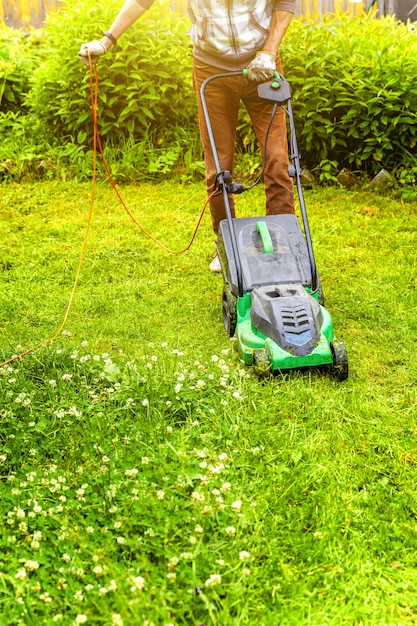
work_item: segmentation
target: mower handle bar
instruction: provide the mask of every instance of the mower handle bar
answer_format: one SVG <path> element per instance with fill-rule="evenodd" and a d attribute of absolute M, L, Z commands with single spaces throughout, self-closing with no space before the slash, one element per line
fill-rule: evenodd
<path fill-rule="evenodd" d="M 295 172 L 296 183 L 308 253 L 310 263 L 313 293 L 319 290 L 319 282 L 308 219 L 301 182 L 301 169 L 295 130 L 289 87 L 284 77 L 279 72 L 275 71 L 273 81 L 268 83 L 262 83 L 258 85 L 258 93 L 262 99 L 282 105 L 286 102 L 286 112 L 289 118 L 290 132 L 291 159 Z M 239 295 L 243 297 L 243 287 L 242 272 L 236 239 L 234 232 L 228 192 L 231 181 L 230 173 L 222 170 L 219 160 L 205 96 L 206 85 L 213 80 L 235 76 L 248 76 L 248 69 L 216 74 L 205 79 L 200 88 L 201 101 L 214 163 L 217 175 L 216 180 L 221 187 L 223 194 L 227 219 L 231 236 L 232 247 L 236 265 L 237 280 L 239 289 Z M 288 89 L 282 98 L 277 97 L 278 90 L 281 85 L 280 80 L 284 81 L 284 85 L 287 85 Z M 228 185 L 225 181 L 225 177 L 229 179 Z M 263 93 L 259 93 L 261 89 Z"/>

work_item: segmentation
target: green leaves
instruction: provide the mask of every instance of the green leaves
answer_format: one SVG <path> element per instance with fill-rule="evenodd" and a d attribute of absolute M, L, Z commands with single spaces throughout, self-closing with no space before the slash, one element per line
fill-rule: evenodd
<path fill-rule="evenodd" d="M 417 90 L 415 86 L 416 66 L 411 59 L 417 56 L 417 36 L 391 17 L 377 20 L 366 16 L 358 20 L 342 15 L 336 24 L 326 17 L 324 22 L 307 25 L 299 20 L 294 21 L 284 42 L 282 54 L 286 75 L 291 84 L 298 139 L 303 165 L 312 168 L 318 164 L 318 158 L 336 162 L 338 168 L 346 166 L 360 169 L 372 174 L 383 166 L 393 168 L 415 159 L 415 145 L 417 102 Z"/>
<path fill-rule="evenodd" d="M 159 138 L 169 137 L 178 125 L 189 126 L 191 122 L 196 127 L 195 105 L 191 82 L 191 54 L 187 33 L 188 27 L 186 19 L 173 14 L 169 9 L 170 3 L 163 0 L 131 27 L 121 40 L 118 46 L 99 61 L 99 98 L 98 107 L 100 131 L 103 138 L 111 142 L 130 137 L 137 141 L 150 132 L 155 132 Z M 92 125 L 90 106 L 88 71 L 80 63 L 77 54 L 81 44 L 98 36 L 112 22 L 120 7 L 115 0 L 101 7 L 89 0 L 79 2 L 69 1 L 64 12 L 49 17 L 49 36 L 54 52 L 35 73 L 31 95 L 31 104 L 37 115 L 50 125 L 57 136 L 76 135 L 80 130 L 91 135 Z M 74 31 L 71 40 L 61 38 L 63 32 Z"/>

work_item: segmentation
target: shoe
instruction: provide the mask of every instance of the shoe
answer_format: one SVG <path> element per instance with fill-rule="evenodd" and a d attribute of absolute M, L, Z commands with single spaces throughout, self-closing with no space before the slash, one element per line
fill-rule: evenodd
<path fill-rule="evenodd" d="M 209 265 L 209 269 L 213 272 L 221 272 L 221 267 L 219 259 L 217 255 L 216 255 Z"/>

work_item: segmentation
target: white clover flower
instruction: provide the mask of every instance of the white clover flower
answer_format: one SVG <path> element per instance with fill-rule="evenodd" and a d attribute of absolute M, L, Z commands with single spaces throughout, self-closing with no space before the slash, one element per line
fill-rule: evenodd
<path fill-rule="evenodd" d="M 25 518 L 26 514 L 24 510 L 19 507 L 16 510 L 16 516 L 18 519 L 22 519 Z"/>
<path fill-rule="evenodd" d="M 242 504 L 243 503 L 239 500 L 238 500 L 234 502 L 233 502 L 231 506 L 234 511 L 236 512 L 240 511 Z"/>
<path fill-rule="evenodd" d="M 233 526 L 227 526 L 225 530 L 226 534 L 230 537 L 234 537 L 236 533 L 236 528 Z"/>
<path fill-rule="evenodd" d="M 175 582 L 176 578 L 176 573 L 174 572 L 169 572 L 167 575 L 168 581 L 172 583 Z"/>
<path fill-rule="evenodd" d="M 221 474 L 224 469 L 224 464 L 222 463 L 218 463 L 214 465 L 211 465 L 208 467 L 208 471 L 214 474 Z"/>
<path fill-rule="evenodd" d="M 130 469 L 126 469 L 124 473 L 125 473 L 125 476 L 131 478 L 135 477 L 138 473 L 138 469 L 137 468 L 134 468 Z M 143 459 L 142 462 L 143 464 Z"/>
<path fill-rule="evenodd" d="M 39 568 L 40 565 L 39 562 L 31 560 L 27 560 L 24 562 L 24 566 L 27 570 L 32 571 L 34 571 Z"/>
<path fill-rule="evenodd" d="M 220 490 L 222 493 L 226 493 L 230 492 L 231 487 L 231 483 L 230 482 L 226 482 L 221 485 Z"/>
<path fill-rule="evenodd" d="M 226 453 L 222 453 L 218 456 L 218 460 L 222 462 L 226 462 L 228 459 L 228 454 Z"/>
<path fill-rule="evenodd" d="M 100 596 L 103 596 L 107 594 L 108 593 L 108 589 L 105 587 L 99 587 L 98 592 Z"/>
<path fill-rule="evenodd" d="M 168 569 L 173 570 L 179 562 L 179 558 L 176 556 L 169 558 L 168 567 Z"/>
<path fill-rule="evenodd" d="M 132 584 L 131 591 L 133 592 L 137 590 L 143 590 L 145 586 L 145 580 L 142 576 L 137 576 L 132 579 L 133 586 Z"/>
<path fill-rule="evenodd" d="M 222 581 L 222 578 L 220 574 L 211 574 L 209 578 L 205 582 L 205 586 L 207 587 L 211 587 L 220 585 Z"/>
<path fill-rule="evenodd" d="M 141 462 L 144 466 L 145 465 L 149 464 L 150 460 L 148 457 L 144 456 L 145 457 L 142 457 Z"/>
<path fill-rule="evenodd" d="M 67 373 L 66 373 L 62 375 L 62 380 L 64 381 L 68 381 L 72 379 L 73 378 L 73 374 Z"/>
<path fill-rule="evenodd" d="M 163 490 L 158 490 L 156 493 L 157 498 L 160 500 L 164 499 L 165 493 Z"/>
<path fill-rule="evenodd" d="M 245 561 L 249 559 L 250 559 L 250 553 L 246 551 L 241 551 L 239 554 L 239 558 L 241 561 Z"/>
<path fill-rule="evenodd" d="M 199 389 L 204 388 L 206 384 L 204 380 L 199 379 L 196 384 L 196 387 Z"/>
<path fill-rule="evenodd" d="M 82 602 L 84 600 L 84 596 L 82 590 L 77 590 L 74 595 L 74 599 L 78 602 Z"/>
<path fill-rule="evenodd" d="M 96 565 L 93 569 L 93 573 L 97 576 L 99 576 L 103 574 L 103 567 L 100 565 Z"/>
<path fill-rule="evenodd" d="M 194 530 L 195 533 L 198 534 L 202 534 L 203 532 L 203 527 L 201 525 L 197 525 Z"/>
<path fill-rule="evenodd" d="M 51 379 L 50 381 L 49 379 L 49 385 L 54 388 L 57 386 L 57 381 L 55 379 Z"/>
<path fill-rule="evenodd" d="M 246 576 L 248 576 L 252 573 L 251 572 L 249 568 L 243 568 L 242 570 L 242 574 Z"/>
<path fill-rule="evenodd" d="M 175 386 L 174 390 L 176 394 L 179 394 L 182 388 L 182 384 L 180 383 L 179 383 Z"/>
<path fill-rule="evenodd" d="M 111 622 L 112 626 L 123 626 L 123 620 L 120 614 L 115 614 L 112 614 L 111 619 L 112 620 Z"/>
<path fill-rule="evenodd" d="M 197 502 L 201 503 L 205 502 L 205 498 L 204 494 L 201 493 L 196 491 L 193 491 L 191 495 L 192 499 L 196 501 Z"/>
<path fill-rule="evenodd" d="M 119 536 L 116 538 L 117 544 L 122 545 L 123 545 L 127 542 L 126 541 L 125 537 L 121 536 Z"/>
<path fill-rule="evenodd" d="M 77 625 L 86 623 L 88 619 L 86 615 L 82 614 L 78 614 L 75 619 L 74 623 Z"/>
<path fill-rule="evenodd" d="M 22 568 L 18 570 L 15 575 L 15 578 L 21 581 L 25 580 L 27 577 L 27 573 L 26 569 Z"/>
<path fill-rule="evenodd" d="M 43 592 L 45 593 L 40 594 L 39 598 L 44 601 L 45 604 L 48 604 L 52 602 L 52 599 L 48 592 Z"/>
<path fill-rule="evenodd" d="M 147 407 L 149 406 L 149 400 L 146 398 L 142 400 L 142 406 Z"/>

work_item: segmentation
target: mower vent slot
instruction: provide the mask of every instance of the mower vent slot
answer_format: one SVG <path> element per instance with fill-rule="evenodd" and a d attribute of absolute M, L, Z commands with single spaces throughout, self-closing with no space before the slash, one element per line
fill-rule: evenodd
<path fill-rule="evenodd" d="M 304 307 L 300 306 L 301 307 L 283 308 L 282 311 L 282 319 L 284 330 L 293 333 L 297 334 L 301 334 L 305 332 L 308 328 L 310 324 L 309 318 Z"/>

